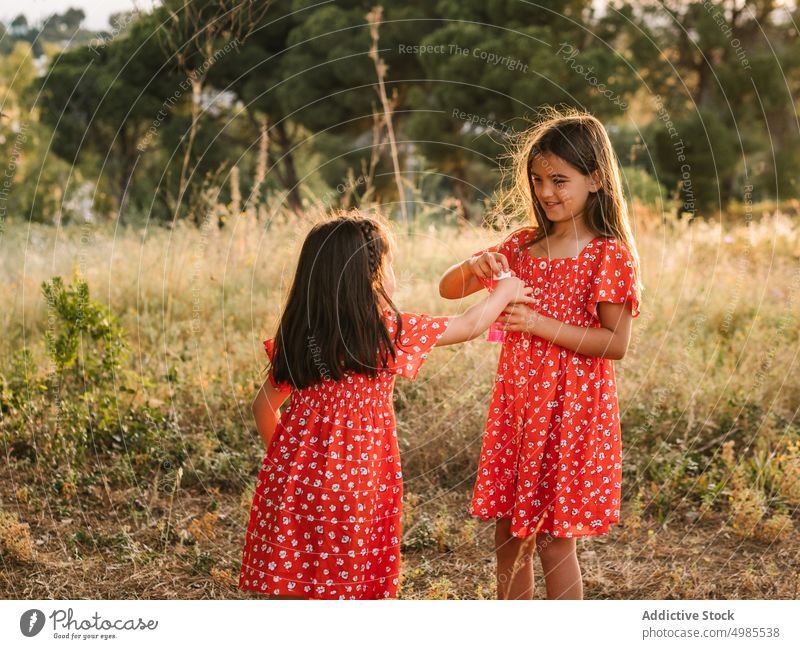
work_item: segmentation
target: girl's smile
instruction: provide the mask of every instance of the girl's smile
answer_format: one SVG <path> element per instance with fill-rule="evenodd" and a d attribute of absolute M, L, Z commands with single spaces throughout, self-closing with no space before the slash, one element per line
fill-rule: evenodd
<path fill-rule="evenodd" d="M 599 189 L 599 184 L 592 175 L 586 175 L 558 156 L 548 152 L 534 157 L 531 167 L 531 178 L 535 196 L 547 213 L 548 217 L 551 221 L 565 221 L 580 217 L 584 211 L 589 194 Z"/>

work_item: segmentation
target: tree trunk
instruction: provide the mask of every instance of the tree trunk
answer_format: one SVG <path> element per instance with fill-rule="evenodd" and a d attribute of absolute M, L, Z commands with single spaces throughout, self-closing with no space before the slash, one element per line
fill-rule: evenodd
<path fill-rule="evenodd" d="M 455 178 L 454 193 L 456 197 L 460 202 L 464 220 L 469 223 L 473 223 L 475 215 L 470 207 L 469 202 L 472 196 L 469 185 L 466 179 L 466 174 L 463 167 L 459 166 L 453 170 L 453 177 Z"/>
<path fill-rule="evenodd" d="M 697 71 L 698 73 L 698 85 L 696 95 L 696 103 L 698 107 L 702 109 L 713 107 L 713 97 L 715 81 L 711 67 L 712 61 L 705 56 L 699 63 Z"/>
<path fill-rule="evenodd" d="M 203 80 L 198 76 L 191 78 L 192 92 L 192 99 L 191 122 L 189 137 L 184 149 L 184 153 L 181 165 L 179 180 L 178 194 L 173 219 L 176 220 L 180 217 L 180 207 L 185 199 L 185 193 L 188 186 L 187 172 L 191 158 L 192 150 L 197 131 L 200 113 L 200 107 L 203 85 Z"/>
<path fill-rule="evenodd" d="M 302 213 L 302 203 L 299 190 L 299 181 L 298 176 L 294 162 L 293 154 L 291 150 L 292 142 L 287 133 L 283 121 L 276 123 L 274 127 L 277 135 L 276 140 L 280 147 L 282 152 L 281 159 L 282 168 L 281 179 L 288 193 L 286 197 L 287 203 L 294 212 L 299 215 Z"/>
<path fill-rule="evenodd" d="M 121 168 L 117 183 L 116 199 L 118 212 L 117 219 L 122 225 L 124 222 L 124 205 L 130 183 L 136 164 L 136 157 L 130 153 L 129 138 L 123 130 L 120 134 L 120 142 L 121 146 L 120 157 Z"/>

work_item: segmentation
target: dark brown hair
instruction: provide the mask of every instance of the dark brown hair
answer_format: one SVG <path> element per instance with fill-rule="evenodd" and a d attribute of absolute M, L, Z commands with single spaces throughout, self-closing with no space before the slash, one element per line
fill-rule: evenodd
<path fill-rule="evenodd" d="M 315 225 L 307 235 L 302 247 L 292 285 L 282 312 L 276 336 L 272 367 L 274 379 L 299 389 L 319 382 L 324 379 L 340 380 L 346 371 L 352 371 L 373 377 L 396 356 L 395 346 L 400 332 L 400 315 L 383 286 L 384 268 L 392 242 L 388 230 L 380 221 L 354 210 L 349 212 L 338 212 L 334 217 Z M 394 313 L 397 323 L 395 341 L 391 339 L 383 318 L 380 297 Z"/>
<path fill-rule="evenodd" d="M 598 119 L 587 113 L 570 107 L 562 110 L 546 106 L 541 119 L 519 137 L 511 154 L 513 177 L 508 189 L 500 195 L 499 207 L 505 219 L 518 221 L 527 216 L 533 236 L 525 245 L 530 245 L 548 236 L 554 227 L 535 194 L 532 177 L 532 164 L 537 155 L 549 153 L 560 158 L 586 176 L 596 171 L 600 187 L 596 192 L 590 193 L 586 203 L 585 222 L 599 236 L 616 238 L 626 246 L 639 266 L 639 257 L 630 225 L 627 207 L 623 192 L 619 164 L 606 129 Z M 636 270 L 637 280 L 641 288 L 641 280 Z"/>

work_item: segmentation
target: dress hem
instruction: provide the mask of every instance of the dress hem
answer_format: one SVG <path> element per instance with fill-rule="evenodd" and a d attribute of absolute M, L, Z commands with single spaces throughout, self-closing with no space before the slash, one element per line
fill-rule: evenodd
<path fill-rule="evenodd" d="M 568 533 L 562 533 L 558 530 L 559 533 L 555 533 L 550 529 L 544 527 L 538 528 L 527 534 L 516 533 L 512 530 L 511 535 L 517 538 L 526 538 L 535 534 L 548 534 L 556 538 L 572 538 L 594 536 L 608 535 L 610 526 L 620 524 L 620 519 L 614 520 L 610 520 L 602 526 L 584 531 L 575 531 Z M 495 515 L 486 515 L 469 512 L 470 516 L 478 518 L 484 521 L 496 521 L 500 519 L 509 519 L 513 516 Z"/>
<path fill-rule="evenodd" d="M 279 597 L 283 596 L 296 597 L 306 600 L 374 600 L 397 599 L 397 594 L 391 595 L 386 597 L 380 596 L 355 596 L 351 597 L 346 595 L 342 597 L 333 597 L 317 596 L 313 594 L 309 594 L 299 593 L 294 589 L 283 588 L 279 586 L 265 590 L 255 587 L 239 584 L 236 589 L 251 592 L 267 597 Z M 273 592 L 276 590 L 280 592 Z"/>

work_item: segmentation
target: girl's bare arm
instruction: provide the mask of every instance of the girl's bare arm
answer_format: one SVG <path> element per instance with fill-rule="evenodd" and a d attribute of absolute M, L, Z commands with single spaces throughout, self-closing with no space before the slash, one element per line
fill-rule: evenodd
<path fill-rule="evenodd" d="M 452 317 L 445 332 L 437 342 L 437 346 L 442 346 L 460 343 L 475 338 L 484 332 L 495 321 L 506 306 L 511 302 L 532 303 L 531 295 L 533 288 L 525 286 L 523 282 L 514 276 L 498 281 L 497 287 L 484 299 L 469 308 L 461 315 Z"/>
<path fill-rule="evenodd" d="M 495 252 L 491 249 L 478 256 L 474 256 L 450 267 L 441 278 L 439 288 L 441 296 L 450 299 L 458 299 L 474 293 L 485 287 L 479 279 L 489 279 L 503 272 L 509 271 L 509 264 L 504 254 Z"/>
<path fill-rule="evenodd" d="M 602 326 L 598 328 L 574 326 L 543 315 L 526 305 L 509 305 L 499 320 L 505 323 L 501 329 L 511 331 L 522 331 L 548 340 L 560 346 L 590 357 L 601 357 L 618 360 L 625 356 L 630 340 L 633 319 L 630 303 L 618 304 L 600 302 L 597 306 L 597 313 Z"/>
<path fill-rule="evenodd" d="M 483 288 L 483 286 L 471 270 L 468 259 L 452 266 L 446 271 L 440 281 L 439 288 L 441 297 L 451 299 L 456 299 L 475 293 Z"/>
<path fill-rule="evenodd" d="M 257 429 L 265 444 L 268 448 L 276 428 L 280 417 L 279 407 L 283 404 L 290 394 L 289 390 L 284 391 L 276 389 L 271 383 L 268 378 L 261 386 L 252 404 L 252 410 L 256 423 Z"/>

